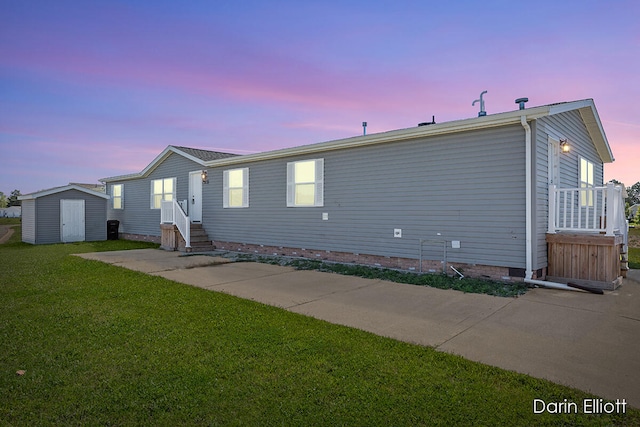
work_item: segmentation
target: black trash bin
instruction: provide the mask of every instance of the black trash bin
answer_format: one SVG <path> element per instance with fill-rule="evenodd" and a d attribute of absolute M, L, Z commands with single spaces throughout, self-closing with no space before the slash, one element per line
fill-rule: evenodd
<path fill-rule="evenodd" d="M 108 220 L 107 223 L 107 240 L 118 240 L 118 236 L 119 222 L 118 220 Z"/>

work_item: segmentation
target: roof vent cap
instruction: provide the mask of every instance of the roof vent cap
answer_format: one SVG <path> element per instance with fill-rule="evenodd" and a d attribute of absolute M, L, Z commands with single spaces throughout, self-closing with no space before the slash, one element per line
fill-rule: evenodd
<path fill-rule="evenodd" d="M 525 97 L 521 98 L 519 98 L 514 101 L 516 102 L 514 103 L 519 104 L 519 110 L 524 110 L 525 108 L 525 103 L 529 101 L 529 99 Z"/>

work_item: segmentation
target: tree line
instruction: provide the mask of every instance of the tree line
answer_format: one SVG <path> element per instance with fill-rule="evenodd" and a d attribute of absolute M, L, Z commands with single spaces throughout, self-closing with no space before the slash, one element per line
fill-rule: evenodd
<path fill-rule="evenodd" d="M 21 201 L 17 198 L 22 194 L 18 189 L 12 191 L 8 197 L 4 193 L 0 191 L 0 208 L 5 208 L 13 206 L 21 206 Z"/>

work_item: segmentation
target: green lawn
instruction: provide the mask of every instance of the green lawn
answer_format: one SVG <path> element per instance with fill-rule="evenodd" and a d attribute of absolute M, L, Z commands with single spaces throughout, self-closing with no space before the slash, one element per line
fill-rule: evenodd
<path fill-rule="evenodd" d="M 298 315 L 280 309 L 69 255 L 73 253 L 143 247 L 148 244 L 121 241 L 35 246 L 20 243 L 18 231 L 7 245 L 0 245 L 0 425 L 146 425 L 153 426 L 208 425 L 552 425 L 640 425 L 640 410 L 629 410 L 623 415 L 533 415 L 532 400 L 581 402 L 590 395 L 549 382 L 487 366 L 447 354 Z"/>
<path fill-rule="evenodd" d="M 640 269 L 640 248 L 636 247 L 629 247 L 629 267 L 632 269 Z M 629 229 L 629 236 L 640 236 L 640 227 L 639 227 Z"/>

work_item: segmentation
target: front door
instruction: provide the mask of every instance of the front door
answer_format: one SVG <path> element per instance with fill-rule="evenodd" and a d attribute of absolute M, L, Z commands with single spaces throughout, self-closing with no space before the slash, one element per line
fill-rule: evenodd
<path fill-rule="evenodd" d="M 60 199 L 61 239 L 62 242 L 68 242 L 85 241 L 85 205 L 84 200 L 72 199 Z"/>
<path fill-rule="evenodd" d="M 189 214 L 191 222 L 198 223 L 202 223 L 202 180 L 201 171 L 190 172 L 189 179 L 189 198 L 188 202 L 189 208 Z"/>

